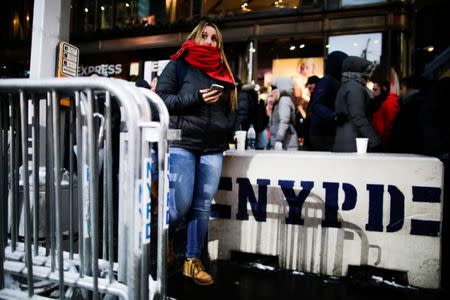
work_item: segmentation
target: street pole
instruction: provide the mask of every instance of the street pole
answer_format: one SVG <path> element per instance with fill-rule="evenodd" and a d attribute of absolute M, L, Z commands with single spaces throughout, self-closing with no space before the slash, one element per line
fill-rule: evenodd
<path fill-rule="evenodd" d="M 30 66 L 30 79 L 40 79 L 56 77 L 57 53 L 57 48 L 61 41 L 69 42 L 70 32 L 70 0 L 34 0 Z M 39 211 L 43 211 L 39 199 L 40 188 L 39 169 L 46 166 L 46 146 L 49 140 L 55 140 L 58 148 L 60 139 L 59 130 L 54 131 L 47 135 L 47 120 L 46 116 L 47 106 L 47 99 L 37 99 L 33 102 L 26 98 L 24 102 L 32 102 L 28 106 L 28 112 L 27 125 L 29 130 L 23 132 L 33 132 L 26 142 L 28 158 L 24 155 L 24 167 L 32 164 L 33 188 L 33 193 L 32 197 L 34 222 L 33 238 L 35 247 L 35 255 L 38 254 L 37 242 L 39 238 L 39 231 L 38 227 Z M 56 246 L 58 251 L 59 285 L 59 299 L 64 299 L 63 273 L 62 238 L 61 220 L 55 220 L 60 215 L 62 202 L 57 189 L 54 198 L 57 211 L 54 217 L 56 230 Z M 51 170 L 46 175 L 46 203 L 52 190 L 50 184 L 60 187 L 60 171 L 56 170 L 60 165 L 60 158 L 56 156 L 58 160 L 53 162 L 55 176 L 50 176 Z M 58 114 L 52 121 L 59 123 L 59 98 L 53 97 L 53 105 L 54 114 Z M 28 182 L 29 170 L 23 169 L 23 182 Z M 28 272 L 33 273 L 29 258 Z M 29 288 L 31 298 L 33 292 L 32 282 Z M 31 246 L 28 244 L 26 253 L 31 252 Z M 26 163 L 30 158 L 30 152 L 33 164 Z M 50 182 L 49 178 L 55 178 L 55 183 Z M 30 241 L 30 230 L 28 230 L 28 240 Z M 59 128 L 58 124 L 53 124 L 54 128 Z M 51 215 L 47 209 L 45 216 Z M 52 238 L 52 250 L 55 246 Z M 56 131 L 58 136 L 53 136 Z M 29 209 L 29 204 L 24 206 Z M 42 205 L 48 207 L 47 203 Z"/>
<path fill-rule="evenodd" d="M 33 14 L 32 40 L 31 49 L 30 72 L 30 78 L 35 79 L 55 77 L 56 69 L 57 47 L 60 41 L 69 41 L 70 31 L 70 0 L 35 0 Z"/>
<path fill-rule="evenodd" d="M 34 3 L 30 67 L 30 79 L 34 79 L 51 78 L 56 76 L 57 47 L 60 41 L 69 41 L 70 33 L 70 0 L 35 0 Z M 39 136 L 45 137 L 46 118 L 45 113 L 46 109 L 46 105 L 45 101 L 39 101 L 40 105 L 39 114 L 40 125 Z M 39 156 L 40 166 L 45 160 L 45 143 L 41 143 L 39 150 Z M 28 124 L 31 126 L 31 119 L 33 114 L 31 104 L 30 107 Z"/>
<path fill-rule="evenodd" d="M 254 50 L 254 45 L 253 41 L 250 41 L 249 45 L 248 56 L 248 72 L 247 83 L 251 83 L 253 78 L 253 55 L 255 51 Z"/>

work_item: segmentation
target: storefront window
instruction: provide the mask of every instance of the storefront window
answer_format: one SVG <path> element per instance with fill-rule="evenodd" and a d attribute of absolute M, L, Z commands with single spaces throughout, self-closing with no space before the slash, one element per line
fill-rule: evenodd
<path fill-rule="evenodd" d="M 222 16 L 239 14 L 253 12 L 273 10 L 290 8 L 291 9 L 297 9 L 299 5 L 300 1 L 298 0 L 252 0 L 231 1 L 211 0 L 204 0 L 203 7 L 203 15 L 218 15 Z"/>
<path fill-rule="evenodd" d="M 79 28 L 80 26 L 84 32 L 90 32 L 100 30 L 105 30 L 117 28 L 125 28 L 139 25 L 148 14 L 149 8 L 149 0 L 97 0 L 95 1 L 85 0 L 76 6 L 78 11 L 75 20 L 80 22 Z"/>
<path fill-rule="evenodd" d="M 369 4 L 382 3 L 387 1 L 385 0 L 341 0 L 341 7 L 348 6 L 365 5 Z"/>
<path fill-rule="evenodd" d="M 327 46 L 328 50 L 328 53 L 330 53 L 337 50 L 345 52 L 349 55 L 362 57 L 366 59 L 375 63 L 379 63 L 381 55 L 382 47 L 382 33 L 370 33 L 368 34 L 342 35 L 338 36 L 333 36 L 329 37 L 329 42 Z"/>
<path fill-rule="evenodd" d="M 95 16 L 95 3 L 91 3 L 87 0 L 83 0 L 85 1 L 80 1 L 80 3 L 76 3 L 77 7 L 76 5 L 77 11 L 73 15 L 72 20 L 73 20 L 78 23 L 78 27 L 82 32 L 86 32 L 95 30 L 95 25 L 94 27 L 95 21 L 94 22 Z"/>
<path fill-rule="evenodd" d="M 115 28 L 124 28 L 138 26 L 143 20 L 148 13 L 148 0 L 143 1 L 141 0 L 117 0 L 119 1 L 114 1 L 115 3 L 111 10 L 113 13 L 111 16 L 112 21 L 109 27 L 105 28 L 102 27 L 102 29 Z"/>
<path fill-rule="evenodd" d="M 182 20 L 186 20 L 191 18 L 192 6 L 192 0 L 188 1 L 184 0 L 166 0 L 166 13 L 168 20 L 172 23 Z"/>
<path fill-rule="evenodd" d="M 112 27 L 113 19 L 113 9 L 112 5 L 111 0 L 107 1 L 103 1 L 100 3 L 99 10 L 98 14 L 99 12 L 100 29 L 109 29 Z"/>
<path fill-rule="evenodd" d="M 322 77 L 324 70 L 323 52 L 324 46 L 323 40 L 319 38 L 310 38 L 297 36 L 297 37 L 266 40 L 258 41 L 257 60 L 257 69 L 254 77 L 261 86 L 269 87 L 274 77 L 290 77 L 294 79 L 295 85 L 295 96 L 309 101 L 309 92 L 305 85 L 308 78 L 313 75 Z"/>
<path fill-rule="evenodd" d="M 116 15 L 115 19 L 116 23 L 115 25 L 119 28 L 124 28 L 128 26 L 132 23 L 136 16 L 134 12 L 135 1 L 130 1 L 124 0 L 126 1 L 117 1 L 116 4 Z"/>

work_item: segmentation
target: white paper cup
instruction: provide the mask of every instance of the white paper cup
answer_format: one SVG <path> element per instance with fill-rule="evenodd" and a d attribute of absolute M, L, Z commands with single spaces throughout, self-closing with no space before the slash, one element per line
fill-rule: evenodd
<path fill-rule="evenodd" d="M 356 138 L 356 143 L 357 153 L 362 154 L 367 153 L 368 139 L 369 138 Z"/>
<path fill-rule="evenodd" d="M 243 151 L 245 150 L 246 140 L 246 136 L 247 132 L 245 131 L 236 131 L 234 137 L 234 138 L 236 141 L 236 149 L 239 151 Z"/>

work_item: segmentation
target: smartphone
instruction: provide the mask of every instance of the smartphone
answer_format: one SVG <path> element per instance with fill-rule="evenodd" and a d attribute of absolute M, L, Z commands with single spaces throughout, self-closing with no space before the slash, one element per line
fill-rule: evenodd
<path fill-rule="evenodd" d="M 212 84 L 210 88 L 210 90 L 216 90 L 220 92 L 223 92 L 224 87 L 221 85 L 216 84 Z"/>

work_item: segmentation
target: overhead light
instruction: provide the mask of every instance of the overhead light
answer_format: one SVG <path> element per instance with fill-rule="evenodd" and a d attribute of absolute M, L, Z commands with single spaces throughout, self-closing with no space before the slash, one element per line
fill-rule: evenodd
<path fill-rule="evenodd" d="M 125 3 L 125 6 L 128 7 L 131 5 L 129 3 Z"/>
<path fill-rule="evenodd" d="M 374 44 L 378 44 L 379 42 L 379 40 L 374 40 Z"/>
<path fill-rule="evenodd" d="M 358 43 L 353 43 L 353 46 L 358 46 Z"/>
<path fill-rule="evenodd" d="M 291 51 L 292 51 L 296 49 L 295 42 L 293 37 L 292 36 L 289 40 L 289 46 L 290 44 L 289 49 Z"/>
<path fill-rule="evenodd" d="M 329 48 L 330 47 L 328 43 L 327 45 L 324 46 L 327 48 Z"/>
<path fill-rule="evenodd" d="M 425 51 L 429 52 L 433 52 L 434 51 L 434 47 L 431 45 L 429 46 L 427 46 L 423 48 Z"/>
<path fill-rule="evenodd" d="M 101 6 L 101 10 L 104 11 L 105 9 L 105 7 L 103 6 Z"/>
<path fill-rule="evenodd" d="M 87 12 L 89 11 L 88 8 L 86 8 L 84 9 L 85 13 L 89 13 Z"/>
<path fill-rule="evenodd" d="M 301 49 L 305 48 L 305 44 L 303 43 L 299 45 L 300 50 Z"/>
<path fill-rule="evenodd" d="M 273 6 L 275 6 L 277 8 L 283 8 L 286 6 L 283 4 L 283 0 L 278 0 L 273 2 Z"/>
<path fill-rule="evenodd" d="M 241 4 L 241 8 L 242 10 L 246 10 L 248 5 L 248 1 L 242 1 Z"/>

